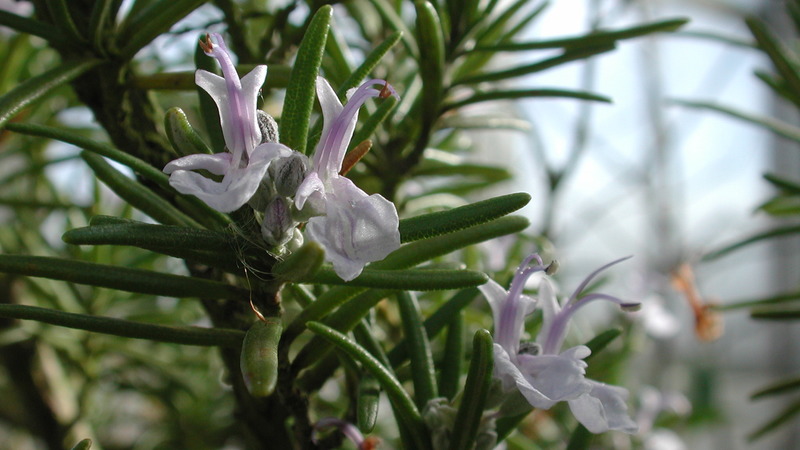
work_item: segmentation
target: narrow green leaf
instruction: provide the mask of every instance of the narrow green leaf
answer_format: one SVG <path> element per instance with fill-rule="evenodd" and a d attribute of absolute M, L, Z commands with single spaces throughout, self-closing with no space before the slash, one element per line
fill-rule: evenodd
<path fill-rule="evenodd" d="M 419 54 L 419 49 L 416 42 L 413 38 L 414 35 L 402 19 L 387 0 L 369 0 L 381 16 L 395 32 L 400 32 L 403 44 L 412 58 L 417 59 Z"/>
<path fill-rule="evenodd" d="M 131 58 L 140 50 L 154 39 L 168 30 L 176 23 L 207 1 L 205 0 L 160 0 L 149 5 L 125 23 L 117 36 L 116 43 L 121 49 L 120 53 L 123 59 Z"/>
<path fill-rule="evenodd" d="M 77 27 L 73 20 L 67 4 L 67 0 L 49 0 L 47 6 L 50 11 L 50 15 L 55 25 L 66 37 L 69 40 L 77 42 L 85 42 L 86 38 Z"/>
<path fill-rule="evenodd" d="M 438 391 L 435 376 L 435 371 L 429 340 L 424 329 L 419 305 L 415 296 L 406 290 L 397 294 L 398 307 L 402 323 L 403 331 L 409 350 L 412 378 L 416 403 L 418 408 L 423 409 L 430 399 L 438 397 Z"/>
<path fill-rule="evenodd" d="M 156 220 L 165 224 L 200 227 L 198 223 L 181 212 L 165 200 L 143 185 L 116 170 L 100 156 L 85 151 L 80 154 L 98 178 L 113 191 L 132 206 L 138 209 Z"/>
<path fill-rule="evenodd" d="M 468 205 L 444 211 L 427 214 L 401 220 L 399 227 L 402 242 L 408 242 L 454 232 L 460 230 L 491 221 L 511 213 L 527 205 L 531 198 L 528 193 L 514 193 L 481 201 Z"/>
<path fill-rule="evenodd" d="M 778 135 L 794 141 L 800 142 L 800 128 L 779 120 L 767 117 L 758 116 L 736 109 L 707 102 L 683 100 L 673 100 L 673 103 L 680 105 L 689 107 L 706 109 L 722 113 L 732 117 L 746 121 L 769 130 Z"/>
<path fill-rule="evenodd" d="M 717 306 L 714 309 L 723 311 L 728 310 L 732 310 L 744 308 L 749 308 L 755 306 L 764 306 L 792 302 L 800 300 L 800 291 L 799 291 L 775 295 L 777 296 L 754 300 L 737 301 Z"/>
<path fill-rule="evenodd" d="M 82 440 L 72 447 L 72 450 L 90 450 L 92 445 L 92 440 L 87 438 Z"/>
<path fill-rule="evenodd" d="M 444 176 L 467 177 L 476 177 L 486 181 L 500 181 L 509 179 L 511 175 L 507 168 L 488 166 L 480 164 L 460 163 L 451 163 L 438 160 L 425 159 L 412 173 L 416 176 Z"/>
<path fill-rule="evenodd" d="M 90 59 L 65 62 L 57 67 L 39 75 L 30 78 L 24 81 L 11 90 L 0 97 L 0 128 L 4 127 L 21 109 L 45 96 L 61 86 L 68 83 L 99 64 L 101 60 Z"/>
<path fill-rule="evenodd" d="M 777 382 L 771 384 L 751 394 L 750 399 L 754 400 L 765 397 L 776 395 L 782 395 L 795 390 L 800 389 L 800 376 L 795 376 L 795 377 L 783 379 Z"/>
<path fill-rule="evenodd" d="M 417 38 L 419 45 L 419 74 L 423 83 L 421 100 L 425 106 L 422 110 L 422 121 L 432 123 L 438 118 L 439 112 L 438 107 L 442 100 L 445 64 L 445 51 L 444 38 L 442 34 L 442 27 L 437 12 L 431 3 L 426 1 L 417 1 L 415 5 L 417 14 L 416 22 L 417 30 Z"/>
<path fill-rule="evenodd" d="M 51 43 L 55 42 L 60 43 L 66 42 L 64 36 L 51 26 L 37 20 L 21 16 L 4 10 L 0 10 L 0 25 L 8 27 L 21 33 L 25 33 L 40 37 Z"/>
<path fill-rule="evenodd" d="M 483 102 L 509 99 L 514 100 L 522 98 L 544 97 L 553 98 L 569 98 L 592 101 L 611 103 L 611 98 L 585 91 L 579 91 L 560 89 L 526 89 L 522 90 L 502 90 L 487 92 L 478 92 L 462 100 L 443 105 L 443 111 L 456 110 L 468 105 Z"/>
<path fill-rule="evenodd" d="M 397 270 L 411 267 L 436 257 L 446 254 L 464 247 L 497 237 L 518 232 L 529 226 L 529 222 L 526 218 L 515 216 L 509 216 L 442 236 L 422 240 L 403 246 L 388 256 L 383 261 L 371 263 L 370 270 Z M 303 310 L 287 328 L 281 345 L 288 345 L 305 327 L 306 322 L 321 319 L 336 308 L 362 293 L 366 289 L 353 286 L 336 286 L 323 294 L 313 303 Z M 358 316 L 358 320 L 364 316 Z"/>
<path fill-rule="evenodd" d="M 122 2 L 115 0 L 99 0 L 93 5 L 89 25 L 89 34 L 94 50 L 99 53 L 105 53 L 107 48 L 106 42 L 110 39 L 106 32 L 108 28 L 109 20 L 114 20 Z"/>
<path fill-rule="evenodd" d="M 591 358 L 595 356 L 623 333 L 621 328 L 612 328 L 597 335 L 585 344 L 591 351 L 591 354 L 587 357 L 583 359 L 588 362 Z"/>
<path fill-rule="evenodd" d="M 765 52 L 772 62 L 777 71 L 786 82 L 789 88 L 796 96 L 800 96 L 800 75 L 792 61 L 793 57 L 782 45 L 778 39 L 774 36 L 760 20 L 752 17 L 747 17 L 745 22 L 756 40 L 760 48 Z"/>
<path fill-rule="evenodd" d="M 795 401 L 782 410 L 766 423 L 748 435 L 747 438 L 748 442 L 752 442 L 773 431 L 780 426 L 785 424 L 797 415 L 800 414 L 800 401 Z"/>
<path fill-rule="evenodd" d="M 351 140 L 351 148 L 372 137 L 376 130 L 390 115 L 399 102 L 397 98 L 393 96 L 391 96 L 385 99 L 382 99 L 378 107 L 373 114 L 370 114 L 354 134 Z"/>
<path fill-rule="evenodd" d="M 344 301 L 347 301 L 337 310 L 325 317 L 324 324 L 344 334 L 358 327 L 371 309 L 380 301 L 390 295 L 394 291 L 370 289 Z M 320 342 L 320 338 L 314 336 L 298 353 L 292 363 L 292 369 L 297 372 L 321 359 L 329 350 L 329 344 L 325 342 Z M 375 353 L 371 352 L 374 356 L 379 357 Z"/>
<path fill-rule="evenodd" d="M 786 179 L 780 176 L 773 174 L 767 174 L 769 173 L 763 175 L 764 178 L 774 186 L 779 189 L 787 193 L 800 194 L 800 184 Z"/>
<path fill-rule="evenodd" d="M 287 327 L 281 341 L 281 345 L 289 345 L 305 328 L 307 322 L 320 320 L 337 307 L 360 294 L 366 290 L 365 288 L 346 286 L 335 286 L 317 297 L 316 301 L 304 308 L 301 312 Z"/>
<path fill-rule="evenodd" d="M 368 373 L 364 373 L 360 379 L 358 385 L 357 397 L 356 401 L 357 405 L 356 410 L 357 426 L 362 433 L 370 433 L 374 429 L 377 419 L 379 407 L 380 393 L 381 392 L 380 385 L 375 377 Z"/>
<path fill-rule="evenodd" d="M 616 48 L 612 45 L 605 45 L 594 47 L 583 47 L 572 50 L 567 50 L 562 54 L 535 63 L 492 72 L 481 73 L 456 80 L 452 83 L 455 85 L 474 84 L 499 81 L 526 75 L 542 71 L 571 62 L 579 60 L 584 60 L 590 57 L 611 51 Z"/>
<path fill-rule="evenodd" d="M 139 269 L 121 267 L 71 260 L 46 257 L 15 255 L 0 255 L 0 272 L 27 276 L 48 278 L 70 282 L 145 294 L 169 296 L 181 298 L 186 297 L 246 299 L 250 296 L 247 291 L 221 282 Z"/>
<path fill-rule="evenodd" d="M 471 303 L 475 299 L 479 292 L 476 288 L 469 288 L 460 291 L 438 309 L 429 317 L 425 320 L 424 325 L 428 339 L 433 340 L 438 334 L 442 330 L 452 321 L 453 317 L 460 315 L 462 310 Z M 396 367 L 403 363 L 408 357 L 408 347 L 405 340 L 401 340 L 387 355 L 392 366 Z"/>
<path fill-rule="evenodd" d="M 359 67 L 357 67 L 339 87 L 337 93 L 340 98 L 350 89 L 355 87 L 372 73 L 374 69 L 380 62 L 385 55 L 399 42 L 403 35 L 403 31 L 395 31 L 369 53 Z"/>
<path fill-rule="evenodd" d="M 451 436 L 450 449 L 456 450 L 473 448 L 478 431 L 480 421 L 482 417 L 491 383 L 494 364 L 493 359 L 493 341 L 490 333 L 486 330 L 478 330 L 473 339 L 473 350 L 463 396 L 461 398 L 461 404 L 458 410 L 453 428 L 454 431 Z"/>
<path fill-rule="evenodd" d="M 194 154 L 211 154 L 213 152 L 194 130 L 182 109 L 178 107 L 173 107 L 168 110 L 165 115 L 164 124 L 167 136 L 173 147 L 180 156 L 184 156 Z"/>
<path fill-rule="evenodd" d="M 495 45 L 477 46 L 473 51 L 486 51 L 490 52 L 507 51 L 524 51 L 542 49 L 591 47 L 612 44 L 620 40 L 635 38 L 660 32 L 672 32 L 678 30 L 690 21 L 686 17 L 677 19 L 669 19 L 635 26 L 617 30 L 599 30 L 585 35 L 563 38 L 522 43 L 503 43 Z"/>
<path fill-rule="evenodd" d="M 283 111 L 281 117 L 281 141 L 290 148 L 303 153 L 307 153 L 306 144 L 308 135 L 309 123 L 314 103 L 316 78 L 318 76 L 332 16 L 332 9 L 331 5 L 325 5 L 315 13 L 299 47 L 286 92 Z"/>
<path fill-rule="evenodd" d="M 454 399 L 460 388 L 460 376 L 464 365 L 465 357 L 466 326 L 463 311 L 459 311 L 452 319 L 448 326 L 444 350 L 442 354 L 442 359 L 439 365 L 441 369 L 439 383 L 439 391 L 441 396 L 446 398 L 451 401 Z"/>
<path fill-rule="evenodd" d="M 751 310 L 750 315 L 751 318 L 757 320 L 763 320 L 792 321 L 800 319 L 800 306 L 794 306 L 796 307 L 785 308 L 759 308 Z"/>
<path fill-rule="evenodd" d="M 589 448 L 592 440 L 592 434 L 587 428 L 578 422 L 575 429 L 571 435 L 566 450 L 585 450 Z"/>
<path fill-rule="evenodd" d="M 740 248 L 762 240 L 775 238 L 782 236 L 792 235 L 800 233 L 800 225 L 791 225 L 789 226 L 780 227 L 767 231 L 758 233 L 726 247 L 708 253 L 704 255 L 703 260 L 710 260 L 718 258 Z"/>
<path fill-rule="evenodd" d="M 256 255 L 252 255 L 244 250 L 250 246 L 228 233 L 211 231 L 188 227 L 169 226 L 134 222 L 114 222 L 97 225 L 97 217 L 92 217 L 92 226 L 67 231 L 62 237 L 65 242 L 75 245 L 129 245 L 174 257 L 193 261 L 240 275 L 244 264 L 239 258 L 245 259 L 248 265 L 263 270 L 269 270 L 272 261 L 267 253 L 255 251 Z M 99 219 L 102 224 L 106 219 Z"/>
<path fill-rule="evenodd" d="M 758 209 L 763 211 L 768 214 L 773 216 L 780 217 L 800 215 L 800 195 L 780 195 L 766 202 L 758 207 Z"/>
<path fill-rule="evenodd" d="M 424 424 L 421 416 L 412 399 L 393 375 L 376 359 L 365 350 L 342 334 L 318 322 L 309 322 L 307 325 L 308 329 L 327 340 L 352 358 L 360 363 L 364 369 L 370 372 L 385 390 L 401 422 L 408 427 L 414 442 L 413 448 L 424 450 L 431 448 L 429 433 Z"/>
<path fill-rule="evenodd" d="M 492 116 L 476 116 L 464 117 L 460 116 L 449 116 L 445 117 L 441 120 L 439 128 L 444 129 L 452 128 L 457 129 L 504 129 L 528 132 L 531 130 L 531 123 L 525 120 L 510 117 Z"/>
<path fill-rule="evenodd" d="M 513 416 L 505 417 L 500 417 L 496 422 L 496 430 L 498 438 L 498 442 L 504 441 L 519 425 L 530 413 L 532 409 Z"/>
<path fill-rule="evenodd" d="M 525 229 L 529 224 L 528 219 L 520 216 L 506 216 L 481 224 L 447 234 L 417 241 L 404 245 L 389 255 L 382 261 L 371 264 L 371 269 L 399 269 L 413 266 L 464 247 L 505 235 L 516 233 Z"/>
<path fill-rule="evenodd" d="M 481 272 L 466 270 L 424 269 L 392 270 L 377 270 L 365 268 L 359 276 L 350 281 L 344 281 L 328 266 L 324 266 L 314 275 L 310 278 L 301 278 L 296 281 L 304 283 L 337 285 L 402 290 L 412 290 L 421 291 L 451 289 L 457 289 L 480 285 L 486 282 L 488 278 Z"/>
<path fill-rule="evenodd" d="M 135 87 L 147 90 L 188 91 L 195 90 L 205 92 L 195 84 L 195 71 L 177 71 L 134 76 L 133 83 Z M 291 67 L 286 65 L 270 64 L 264 87 L 269 88 L 285 88 L 288 83 Z M 198 45 L 195 55 L 197 68 L 214 72 L 216 68 L 214 59 L 204 54 Z M 237 74 L 245 74 L 250 72 L 256 65 L 250 64 L 236 65 Z M 206 97 L 211 101 L 213 107 L 213 99 Z M 198 65 L 198 61 L 203 62 Z M 215 146 L 213 148 L 223 148 Z M 217 119 L 217 127 L 219 127 Z"/>
<path fill-rule="evenodd" d="M 13 132 L 59 140 L 79 147 L 83 149 L 108 158 L 129 167 L 138 174 L 169 191 L 173 191 L 168 182 L 169 177 L 158 169 L 138 158 L 108 145 L 84 137 L 74 132 L 52 127 L 31 124 L 9 123 L 5 128 Z M 209 207 L 198 198 L 193 196 L 179 196 L 178 198 L 194 219 L 212 228 L 226 228 L 232 221 L 228 216 Z"/>
<path fill-rule="evenodd" d="M 215 328 L 205 328 L 189 326 L 167 326 L 136 322 L 115 318 L 69 313 L 51 309 L 25 305 L 7 304 L 0 304 L 0 317 L 12 319 L 33 320 L 54 325 L 123 337 L 187 345 L 239 347 L 245 334 L 239 330 Z"/>
<path fill-rule="evenodd" d="M 229 233 L 205 230 L 191 227 L 151 224 L 135 221 L 114 222 L 114 218 L 110 220 L 104 217 L 94 216 L 91 226 L 69 230 L 63 234 L 62 238 L 66 243 L 74 245 L 127 245 L 139 247 L 174 248 L 192 248 L 210 251 L 227 252 L 233 252 L 236 246 L 234 236 Z"/>

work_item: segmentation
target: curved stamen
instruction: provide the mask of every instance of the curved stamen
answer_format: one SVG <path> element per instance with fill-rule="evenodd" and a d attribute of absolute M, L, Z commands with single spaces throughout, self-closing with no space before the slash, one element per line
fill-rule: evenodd
<path fill-rule="evenodd" d="M 633 257 L 631 255 L 615 260 L 602 266 L 594 271 L 583 280 L 575 290 L 566 303 L 568 305 L 574 302 L 578 296 L 598 274 L 614 265 Z"/>
<path fill-rule="evenodd" d="M 393 96 L 398 97 L 396 91 L 385 80 L 371 79 L 364 83 L 355 91 L 341 111 L 333 120 L 326 137 L 315 157 L 315 168 L 337 174 L 341 169 L 342 163 L 349 143 L 343 143 L 345 133 L 351 124 L 356 118 L 359 109 L 369 98 L 380 97 L 385 97 L 387 89 Z M 381 90 L 373 88 L 374 84 L 382 84 Z"/>
<path fill-rule="evenodd" d="M 631 255 L 611 262 L 601 267 L 590 274 L 578 287 L 561 310 L 553 318 L 544 341 L 543 352 L 547 354 L 554 354 L 558 353 L 565 338 L 567 326 L 570 319 L 575 312 L 587 304 L 595 300 L 605 300 L 617 304 L 624 310 L 629 311 L 633 311 L 639 308 L 641 304 L 637 302 L 625 302 L 617 297 L 601 293 L 591 293 L 579 298 L 577 297 L 595 276 L 604 270 L 618 263 L 631 258 Z"/>

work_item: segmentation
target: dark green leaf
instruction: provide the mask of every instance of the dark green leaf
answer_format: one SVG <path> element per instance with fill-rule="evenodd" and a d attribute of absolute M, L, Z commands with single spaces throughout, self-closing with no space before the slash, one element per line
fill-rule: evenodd
<path fill-rule="evenodd" d="M 154 219 L 164 224 L 200 227 L 200 225 L 177 209 L 168 202 L 140 183 L 116 170 L 100 156 L 85 151 L 80 154 L 98 178 L 125 201 Z"/>
<path fill-rule="evenodd" d="M 452 319 L 448 326 L 444 350 L 442 354 L 442 358 L 439 366 L 441 369 L 439 383 L 439 387 L 440 395 L 448 400 L 453 401 L 460 388 L 460 378 L 464 364 L 465 358 L 466 325 L 463 311 L 459 311 Z"/>
<path fill-rule="evenodd" d="M 583 359 L 588 362 L 591 358 L 595 356 L 623 333 L 621 328 L 612 328 L 599 334 L 585 344 L 591 351 L 591 354 L 587 357 Z"/>
<path fill-rule="evenodd" d="M 769 385 L 751 394 L 750 399 L 754 400 L 765 397 L 777 395 L 783 395 L 796 390 L 800 388 L 800 376 L 795 376 L 795 377 L 784 379 Z"/>
<path fill-rule="evenodd" d="M 117 46 L 121 48 L 121 56 L 125 59 L 131 58 L 140 50 L 154 39 L 171 28 L 176 23 L 207 1 L 205 0 L 161 0 L 149 5 L 125 23 L 117 36 Z"/>
<path fill-rule="evenodd" d="M 514 100 L 522 98 L 542 97 L 553 98 L 569 98 L 592 101 L 611 103 L 611 98 L 589 92 L 558 89 L 526 89 L 524 90 L 503 90 L 487 92 L 478 92 L 462 100 L 446 104 L 442 107 L 444 111 L 458 109 L 471 104 L 489 101 L 504 100 Z"/>
<path fill-rule="evenodd" d="M 779 412 L 769 421 L 747 436 L 747 441 L 752 442 L 773 431 L 780 426 L 785 424 L 788 422 L 800 413 L 800 401 L 795 401 Z"/>
<path fill-rule="evenodd" d="M 455 80 L 453 84 L 474 84 L 499 81 L 543 71 L 560 65 L 579 60 L 584 60 L 590 57 L 611 51 L 615 49 L 614 45 L 603 45 L 595 47 L 583 47 L 565 51 L 563 54 L 540 61 L 535 63 L 492 72 L 482 73 Z"/>
<path fill-rule="evenodd" d="M 725 114 L 732 117 L 746 121 L 769 130 L 776 134 L 795 141 L 800 142 L 800 128 L 794 126 L 776 119 L 758 116 L 732 108 L 707 102 L 682 100 L 675 100 L 672 102 L 679 105 L 697 108 L 707 109 Z"/>
<path fill-rule="evenodd" d="M 703 258 L 703 260 L 710 260 L 718 258 L 742 247 L 767 239 L 796 234 L 800 233 L 800 225 L 791 225 L 777 228 L 753 235 L 738 242 L 717 250 L 707 253 Z"/>
<path fill-rule="evenodd" d="M 181 276 L 146 270 L 46 257 L 15 255 L 0 255 L 0 272 L 36 277 L 40 277 L 125 291 L 164 296 L 185 297 L 247 299 L 249 295 L 247 291 L 224 283 L 192 277 Z"/>
<path fill-rule="evenodd" d="M 793 306 L 795 307 L 781 308 L 774 307 L 766 308 L 756 308 L 750 311 L 750 317 L 757 320 L 774 320 L 783 321 L 787 320 L 792 321 L 800 319 L 800 306 Z"/>
<path fill-rule="evenodd" d="M 426 291 L 430 290 L 457 289 L 484 284 L 487 280 L 486 274 L 480 272 L 464 270 L 425 269 L 389 270 L 376 270 L 368 268 L 364 269 L 360 275 L 351 281 L 344 281 L 329 267 L 322 267 L 313 277 L 297 279 L 298 282 L 318 284 L 340 285 L 387 289 Z"/>
<path fill-rule="evenodd" d="M 52 43 L 54 42 L 59 43 L 64 42 L 66 38 L 51 26 L 37 20 L 20 16 L 4 10 L 0 10 L 0 25 L 8 27 L 22 33 L 25 33 L 40 37 Z"/>
<path fill-rule="evenodd" d="M 413 401 L 394 376 L 376 359 L 365 350 L 342 334 L 318 322 L 309 322 L 307 325 L 308 329 L 327 340 L 352 358 L 360 363 L 364 369 L 370 372 L 381 385 L 386 392 L 396 412 L 399 416 L 398 418 L 411 432 L 411 437 L 414 441 L 412 447 L 424 450 L 431 448 L 429 434 L 423 422 L 420 414 Z"/>
<path fill-rule="evenodd" d="M 639 25 L 619 30 L 598 30 L 591 33 L 579 36 L 522 43 L 508 43 L 476 47 L 474 51 L 487 51 L 491 52 L 506 51 L 521 51 L 558 48 L 574 49 L 584 47 L 592 47 L 613 44 L 617 41 L 634 38 L 660 32 L 672 32 L 678 30 L 690 21 L 686 18 L 671 19 Z"/>
<path fill-rule="evenodd" d="M 450 449 L 455 450 L 468 449 L 473 447 L 485 406 L 492 379 L 494 365 L 493 358 L 493 342 L 491 334 L 486 330 L 477 330 L 473 340 L 473 349 L 468 373 L 460 406 L 453 427 L 454 432 L 451 436 Z"/>
<path fill-rule="evenodd" d="M 526 193 L 515 193 L 480 201 L 469 205 L 401 220 L 399 228 L 402 242 L 408 242 L 454 232 L 487 222 L 509 214 L 525 206 L 530 200 L 530 195 Z"/>
<path fill-rule="evenodd" d="M 0 304 L 0 317 L 27 320 L 33 320 L 54 325 L 129 338 L 142 339 L 187 345 L 239 347 L 245 334 L 241 331 L 229 329 L 193 327 L 183 326 L 166 326 L 136 322 L 115 318 L 69 313 L 56 310 L 25 305 L 5 304 Z"/>
<path fill-rule="evenodd" d="M 101 60 L 86 60 L 72 61 L 63 63 L 59 66 L 44 73 L 25 80 L 10 91 L 0 97 L 0 128 L 4 127 L 21 109 L 45 96 L 59 87 L 73 80 L 99 64 Z"/>
<path fill-rule="evenodd" d="M 310 118 L 314 102 L 316 80 L 322 60 L 332 16 L 332 9 L 330 5 L 325 5 L 315 13 L 299 47 L 286 92 L 283 111 L 281 117 L 281 141 L 290 148 L 303 153 L 307 153 L 306 145 Z"/>
<path fill-rule="evenodd" d="M 417 407 L 423 409 L 428 402 L 438 396 L 438 391 L 435 379 L 435 370 L 430 345 L 427 334 L 424 329 L 418 302 L 415 296 L 408 292 L 404 291 L 397 294 L 398 307 L 402 323 L 404 336 L 407 343 L 409 353 L 414 391 Z"/>

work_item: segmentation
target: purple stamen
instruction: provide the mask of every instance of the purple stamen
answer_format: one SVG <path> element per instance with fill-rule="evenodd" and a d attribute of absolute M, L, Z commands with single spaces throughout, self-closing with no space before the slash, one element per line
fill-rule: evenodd
<path fill-rule="evenodd" d="M 364 83 L 355 91 L 341 111 L 334 119 L 325 138 L 324 142 L 320 143 L 322 149 L 315 154 L 314 167 L 318 170 L 324 170 L 338 175 L 347 149 L 347 144 L 343 142 L 345 133 L 351 124 L 361 106 L 370 98 L 385 96 L 383 89 L 388 89 L 392 96 L 399 97 L 393 87 L 383 80 L 377 79 L 371 79 Z M 382 91 L 371 87 L 376 84 L 383 84 Z"/>
<path fill-rule="evenodd" d="M 564 340 L 568 323 L 573 314 L 579 309 L 589 303 L 595 300 L 606 300 L 617 304 L 624 310 L 629 311 L 634 310 L 640 307 L 640 303 L 634 302 L 625 302 L 617 297 L 601 293 L 591 293 L 579 298 L 578 297 L 595 276 L 604 270 L 618 263 L 631 258 L 631 255 L 611 262 L 601 267 L 590 274 L 577 288 L 561 310 L 553 318 L 544 341 L 543 348 L 543 354 L 557 354 Z"/>
<path fill-rule="evenodd" d="M 625 257 L 615 260 L 597 269 L 585 278 L 581 284 L 577 287 L 567 302 L 567 304 L 573 303 L 577 297 L 588 285 L 598 274 L 612 266 L 617 264 L 633 257 L 630 255 Z"/>

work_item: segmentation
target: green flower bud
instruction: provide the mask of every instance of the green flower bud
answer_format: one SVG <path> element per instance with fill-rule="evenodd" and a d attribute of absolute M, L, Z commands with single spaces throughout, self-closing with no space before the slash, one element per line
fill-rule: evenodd
<path fill-rule="evenodd" d="M 272 394 L 276 386 L 278 374 L 278 359 L 277 352 L 283 326 L 280 318 L 269 317 L 262 320 L 256 321 L 247 332 L 243 341 L 240 363 L 241 372 L 246 386 L 251 395 L 258 397 L 265 397 Z"/>

